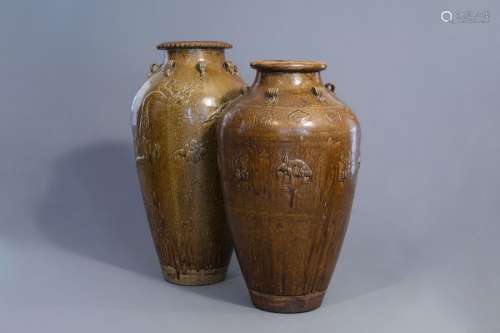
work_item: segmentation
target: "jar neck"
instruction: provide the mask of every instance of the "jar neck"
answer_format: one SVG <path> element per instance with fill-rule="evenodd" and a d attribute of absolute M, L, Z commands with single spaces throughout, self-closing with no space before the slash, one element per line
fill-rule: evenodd
<path fill-rule="evenodd" d="M 165 58 L 165 64 L 169 61 L 174 61 L 176 65 L 181 64 L 195 64 L 201 61 L 208 63 L 215 64 L 223 64 L 225 61 L 225 56 L 224 49 L 171 49 L 167 51 L 167 55 Z"/>
<path fill-rule="evenodd" d="M 258 71 L 254 80 L 253 87 L 260 88 L 277 88 L 281 91 L 291 90 L 295 90 L 299 91 L 304 90 L 310 90 L 313 86 L 323 85 L 319 71 L 307 72 L 295 72 L 291 71 L 283 72 L 274 72 Z"/>

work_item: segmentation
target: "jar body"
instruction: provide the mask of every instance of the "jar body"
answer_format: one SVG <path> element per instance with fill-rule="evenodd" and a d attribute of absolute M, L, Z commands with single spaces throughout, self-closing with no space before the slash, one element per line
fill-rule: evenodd
<path fill-rule="evenodd" d="M 151 76 L 139 91 L 134 100 L 132 121 L 137 168 L 150 227 L 164 277 L 170 282 L 186 285 L 201 285 L 215 283 L 224 279 L 232 250 L 229 232 L 226 224 L 216 159 L 216 121 L 220 114 L 222 104 L 240 95 L 244 83 L 230 62 L 225 61 L 223 49 L 189 49 L 184 46 L 180 49 L 170 49 L 163 65 L 153 66 Z"/>
<path fill-rule="evenodd" d="M 227 215 L 238 259 L 254 305 L 261 309 L 276 312 L 303 312 L 319 307 L 334 269 L 348 224 L 354 193 L 359 162 L 360 127 L 352 111 L 324 86 L 318 73 L 273 72 L 269 73 L 258 73 L 256 81 L 249 92 L 228 109 L 219 123 L 218 132 L 219 153 L 218 158 Z"/>

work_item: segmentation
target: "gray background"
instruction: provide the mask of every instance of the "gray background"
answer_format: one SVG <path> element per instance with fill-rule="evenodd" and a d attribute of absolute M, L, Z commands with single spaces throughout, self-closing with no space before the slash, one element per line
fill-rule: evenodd
<path fill-rule="evenodd" d="M 493 1 L 274 1 L 86 1 L 2 1 L 0 12 L 0 99 L 1 103 L 0 140 L 2 160 L 0 172 L 0 332 L 246 332 L 500 332 L 499 195 L 500 137 L 499 126 L 500 46 L 500 3 Z M 248 65 L 250 60 L 268 58 L 319 59 L 330 64 L 323 77 L 336 83 L 338 95 L 352 106 L 363 124 L 362 164 L 351 224 L 337 269 L 322 309 L 303 315 L 277 315 L 253 309 L 234 257 L 228 281 L 215 286 L 183 288 L 162 281 L 144 213 L 132 156 L 129 106 L 151 63 L 161 60 L 162 54 L 154 49 L 157 42 L 179 39 L 223 39 L 235 44 L 227 56 L 238 64 L 245 79 L 250 83 L 254 74 Z M 490 10 L 491 21 L 484 24 L 444 24 L 439 15 L 444 10 Z"/>

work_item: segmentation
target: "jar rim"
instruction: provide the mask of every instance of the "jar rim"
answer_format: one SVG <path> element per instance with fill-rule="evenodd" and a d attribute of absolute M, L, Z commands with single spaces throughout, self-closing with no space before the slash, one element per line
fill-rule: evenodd
<path fill-rule="evenodd" d="M 320 61 L 300 60 L 260 60 L 256 61 L 252 61 L 250 64 L 251 67 L 259 71 L 272 72 L 314 72 L 323 70 L 327 68 L 326 63 Z"/>
<path fill-rule="evenodd" d="M 208 41 L 202 40 L 197 40 L 189 41 L 185 40 L 183 41 L 172 41 L 160 43 L 157 47 L 158 50 L 182 49 L 227 49 L 232 48 L 232 44 L 222 41 L 206 40 Z"/>

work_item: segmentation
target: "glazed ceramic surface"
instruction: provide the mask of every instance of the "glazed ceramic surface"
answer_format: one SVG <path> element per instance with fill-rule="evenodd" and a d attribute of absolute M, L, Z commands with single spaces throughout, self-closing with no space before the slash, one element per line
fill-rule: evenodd
<path fill-rule="evenodd" d="M 238 259 L 254 305 L 265 310 L 279 312 L 301 312 L 311 310 L 320 306 L 334 269 L 342 244 L 348 223 L 354 194 L 360 155 L 360 128 L 356 115 L 333 93 L 334 85 L 322 83 L 319 72 L 327 67 L 324 63 L 303 61 L 259 61 L 251 64 L 257 71 L 255 82 L 249 91 L 229 107 L 219 122 L 218 133 L 218 159 L 225 201 L 225 207 Z"/>
<path fill-rule="evenodd" d="M 214 283 L 224 279 L 232 250 L 229 232 L 226 224 L 216 159 L 216 122 L 221 113 L 221 106 L 241 94 L 244 83 L 239 76 L 235 65 L 225 59 L 224 49 L 232 47 L 229 43 L 210 41 L 186 41 L 159 44 L 158 49 L 169 51 L 162 65 L 150 65 L 151 74 L 134 99 L 132 121 L 137 167 L 151 231 L 164 275 L 168 281 L 186 285 L 198 285 Z"/>

